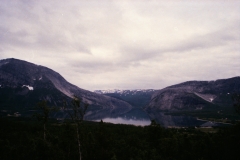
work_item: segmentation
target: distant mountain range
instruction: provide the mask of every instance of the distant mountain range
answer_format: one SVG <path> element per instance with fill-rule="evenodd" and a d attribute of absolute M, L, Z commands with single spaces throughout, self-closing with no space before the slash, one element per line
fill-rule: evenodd
<path fill-rule="evenodd" d="M 35 107 L 38 102 L 44 100 L 48 101 L 48 105 L 61 107 L 63 105 L 63 101 L 66 100 L 69 104 L 74 94 L 90 105 L 85 118 L 90 120 L 97 119 L 101 119 L 107 117 L 138 117 L 154 119 L 161 123 L 163 120 L 164 114 L 171 114 L 196 116 L 200 115 L 204 117 L 211 116 L 219 117 L 233 114 L 234 112 L 232 105 L 232 95 L 235 93 L 240 93 L 240 77 L 236 77 L 213 81 L 191 81 L 167 87 L 160 90 L 147 89 L 143 90 L 140 89 L 136 90 L 98 90 L 91 92 L 80 88 L 68 82 L 58 73 L 46 67 L 16 59 L 5 59 L 0 61 L 0 113 L 3 115 L 10 114 L 14 114 L 25 116 L 30 116 L 35 111 Z M 57 117 L 65 117 L 65 113 L 59 113 L 54 116 Z M 176 118 L 175 121 L 178 121 L 182 118 Z"/>
<path fill-rule="evenodd" d="M 127 90 L 120 90 L 117 89 L 113 90 L 96 90 L 93 92 L 100 94 L 102 94 L 119 99 L 120 99 L 127 102 L 133 106 L 142 108 L 146 106 L 150 102 L 151 98 L 151 97 L 155 91 L 156 90 L 150 89 L 145 89 Z"/>
<path fill-rule="evenodd" d="M 124 90 L 115 89 L 111 90 L 96 90 L 93 92 L 100 94 L 120 94 L 122 95 L 131 94 L 133 95 L 139 93 L 146 93 L 153 92 L 156 90 L 150 89 L 140 89 L 128 90 Z"/>

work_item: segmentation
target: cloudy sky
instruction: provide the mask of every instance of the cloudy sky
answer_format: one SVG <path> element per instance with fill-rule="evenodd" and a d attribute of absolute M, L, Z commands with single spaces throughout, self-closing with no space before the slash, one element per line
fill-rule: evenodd
<path fill-rule="evenodd" d="M 81 88 L 90 90 L 101 89 L 161 89 L 167 86 L 190 80 L 212 80 L 240 76 L 240 0 L 205 0 L 201 1 L 195 0 L 187 0 L 183 1 L 177 0 L 100 0 L 0 0 L 0 59 L 15 58 L 24 60 L 48 67 L 60 73 L 65 79 Z"/>

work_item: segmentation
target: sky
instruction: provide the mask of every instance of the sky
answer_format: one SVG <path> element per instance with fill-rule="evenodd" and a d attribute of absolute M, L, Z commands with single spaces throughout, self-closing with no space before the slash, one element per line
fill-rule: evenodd
<path fill-rule="evenodd" d="M 69 0 L 0 0 L 0 59 L 13 58 L 24 60 L 53 69 L 62 75 L 65 79 L 81 88 L 93 91 L 100 89 L 161 89 L 170 85 L 192 80 L 215 80 L 240 76 L 240 0 L 187 0 L 183 1 L 177 0 Z"/>

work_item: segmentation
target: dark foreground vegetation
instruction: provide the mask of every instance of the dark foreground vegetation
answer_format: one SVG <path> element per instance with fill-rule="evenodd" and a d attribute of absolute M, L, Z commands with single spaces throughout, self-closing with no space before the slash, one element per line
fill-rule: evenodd
<path fill-rule="evenodd" d="M 183 129 L 165 129 L 157 125 L 143 127 L 139 127 L 128 125 L 117 125 L 99 122 L 82 122 L 79 127 L 82 157 L 83 160 L 162 160 L 203 160 L 208 159 L 227 160 L 235 160 L 240 158 L 240 124 L 235 125 L 227 128 L 218 128 L 216 133 L 204 132 L 193 128 Z M 43 124 L 37 121 L 21 118 L 15 118 L 0 118 L 0 159 L 2 160 L 15 159 L 13 160 L 22 159 L 36 159 L 43 160 L 54 159 L 58 160 L 69 159 L 79 159 L 78 148 L 78 143 L 76 137 L 76 128 L 74 123 L 59 123 L 53 120 L 46 125 L 47 131 L 45 141 L 43 134 Z"/>

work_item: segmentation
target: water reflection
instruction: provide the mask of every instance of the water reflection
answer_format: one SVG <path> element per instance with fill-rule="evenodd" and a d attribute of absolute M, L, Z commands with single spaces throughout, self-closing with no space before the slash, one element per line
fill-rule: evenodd
<path fill-rule="evenodd" d="M 106 118 L 102 119 L 103 122 L 106 122 L 116 124 L 126 124 L 138 126 L 145 126 L 150 125 L 151 121 L 146 119 L 126 119 L 119 117 L 115 118 Z M 97 120 L 95 121 L 100 122 L 101 120 Z"/>

